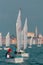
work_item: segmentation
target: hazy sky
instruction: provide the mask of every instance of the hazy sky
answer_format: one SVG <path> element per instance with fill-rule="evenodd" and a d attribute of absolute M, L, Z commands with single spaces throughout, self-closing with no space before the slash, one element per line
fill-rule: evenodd
<path fill-rule="evenodd" d="M 29 18 L 28 19 L 28 31 L 30 31 L 34 32 L 36 24 L 38 28 L 38 32 L 43 34 L 43 0 L 0 0 L 0 33 L 1 31 L 4 36 L 5 34 L 6 36 L 7 32 L 11 32 L 10 33 L 15 35 L 16 33 L 16 21 L 18 14 L 19 8 L 21 8 L 22 12 L 22 26 L 23 26 L 25 21 L 25 17 Z"/>

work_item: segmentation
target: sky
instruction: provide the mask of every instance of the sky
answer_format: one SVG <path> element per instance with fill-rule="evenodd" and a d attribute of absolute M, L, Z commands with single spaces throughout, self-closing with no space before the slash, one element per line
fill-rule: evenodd
<path fill-rule="evenodd" d="M 28 31 L 31 32 L 35 32 L 35 27 L 37 24 L 38 30 L 38 32 L 42 34 L 43 34 L 43 0 L 0 0 L 0 32 L 2 32 L 2 35 L 6 35 L 8 31 L 9 32 L 11 33 L 9 34 L 14 34 L 16 37 L 16 22 L 19 10 L 21 7 L 22 17 L 22 28 L 25 22 L 25 19 L 27 16 L 28 20 Z"/>

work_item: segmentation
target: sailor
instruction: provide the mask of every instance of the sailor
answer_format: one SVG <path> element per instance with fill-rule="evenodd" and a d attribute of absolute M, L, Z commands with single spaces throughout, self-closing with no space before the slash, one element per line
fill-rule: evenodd
<path fill-rule="evenodd" d="M 5 58 L 13 58 L 15 57 L 11 55 L 12 50 L 13 49 L 9 48 L 5 56 L 7 57 Z"/>
<path fill-rule="evenodd" d="M 7 58 L 10 58 L 10 54 L 7 54 Z"/>

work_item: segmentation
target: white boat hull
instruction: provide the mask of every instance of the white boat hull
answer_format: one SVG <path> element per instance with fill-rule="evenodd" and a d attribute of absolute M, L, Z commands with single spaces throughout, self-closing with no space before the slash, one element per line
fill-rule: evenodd
<path fill-rule="evenodd" d="M 21 53 L 21 56 L 24 57 L 29 57 L 29 54 L 27 53 Z"/>
<path fill-rule="evenodd" d="M 22 53 L 25 51 L 21 50 L 19 51 Z"/>
<path fill-rule="evenodd" d="M 22 63 L 24 61 L 23 58 L 15 58 L 15 63 Z"/>
<path fill-rule="evenodd" d="M 9 63 L 23 63 L 24 62 L 23 58 L 15 58 L 13 59 L 6 59 L 5 61 Z"/>
<path fill-rule="evenodd" d="M 8 50 L 10 48 L 6 48 L 5 46 L 4 50 Z"/>

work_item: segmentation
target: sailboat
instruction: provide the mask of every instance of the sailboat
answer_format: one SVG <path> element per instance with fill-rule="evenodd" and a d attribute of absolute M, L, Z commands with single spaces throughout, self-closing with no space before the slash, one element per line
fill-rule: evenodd
<path fill-rule="evenodd" d="M 17 41 L 17 56 L 22 55 L 20 54 L 21 44 L 21 10 L 20 8 L 18 15 L 16 25 L 16 29 Z M 20 57 L 15 58 L 15 63 L 19 63 L 18 62 L 22 63 L 24 61 L 22 56 Z"/>
<path fill-rule="evenodd" d="M 27 47 L 27 19 L 26 17 L 25 22 L 22 34 L 23 38 L 22 36 L 23 40 L 22 38 L 23 42 L 23 47 L 24 53 L 22 53 L 20 54 L 24 57 L 28 57 L 29 55 L 29 54 L 25 52 L 25 50 Z"/>
<path fill-rule="evenodd" d="M 0 50 L 2 50 L 2 47 L 1 49 L 2 45 L 2 33 L 0 33 Z"/>
<path fill-rule="evenodd" d="M 41 47 L 41 42 L 42 44 L 41 40 L 42 36 L 43 35 L 39 34 L 38 43 L 38 45 L 36 46 Z"/>
<path fill-rule="evenodd" d="M 39 36 L 38 35 L 38 30 L 36 25 L 35 32 L 35 37 Z"/>
<path fill-rule="evenodd" d="M 4 50 L 8 50 L 10 46 L 10 33 L 8 31 L 8 34 L 6 36 L 5 44 L 6 48 L 5 46 Z"/>
<path fill-rule="evenodd" d="M 35 42 L 37 45 L 38 48 L 39 46 L 39 42 L 40 44 L 38 36 L 38 30 L 36 25 L 35 32 L 35 39 L 36 37 Z"/>
<path fill-rule="evenodd" d="M 24 61 L 22 56 L 19 56 L 22 54 L 19 54 L 21 48 L 20 44 L 21 46 L 21 10 L 19 10 L 19 11 L 16 24 L 16 29 L 17 41 L 17 53 L 15 57 L 16 58 L 11 59 L 10 57 L 10 59 L 6 59 L 6 62 L 17 63 L 22 63 Z M 6 47 L 10 46 L 10 41 L 9 32 L 6 37 Z M 9 39 L 8 40 L 8 38 L 9 38 Z"/>
<path fill-rule="evenodd" d="M 30 38 L 29 47 L 27 48 L 32 48 L 33 41 L 33 37 Z"/>
<path fill-rule="evenodd" d="M 6 37 L 6 47 L 10 46 L 10 34 L 9 31 Z"/>
<path fill-rule="evenodd" d="M 33 39 L 33 45 L 37 44 L 36 43 L 35 39 Z"/>
<path fill-rule="evenodd" d="M 38 45 L 36 46 L 41 47 L 41 41 L 42 40 L 38 39 Z"/>

